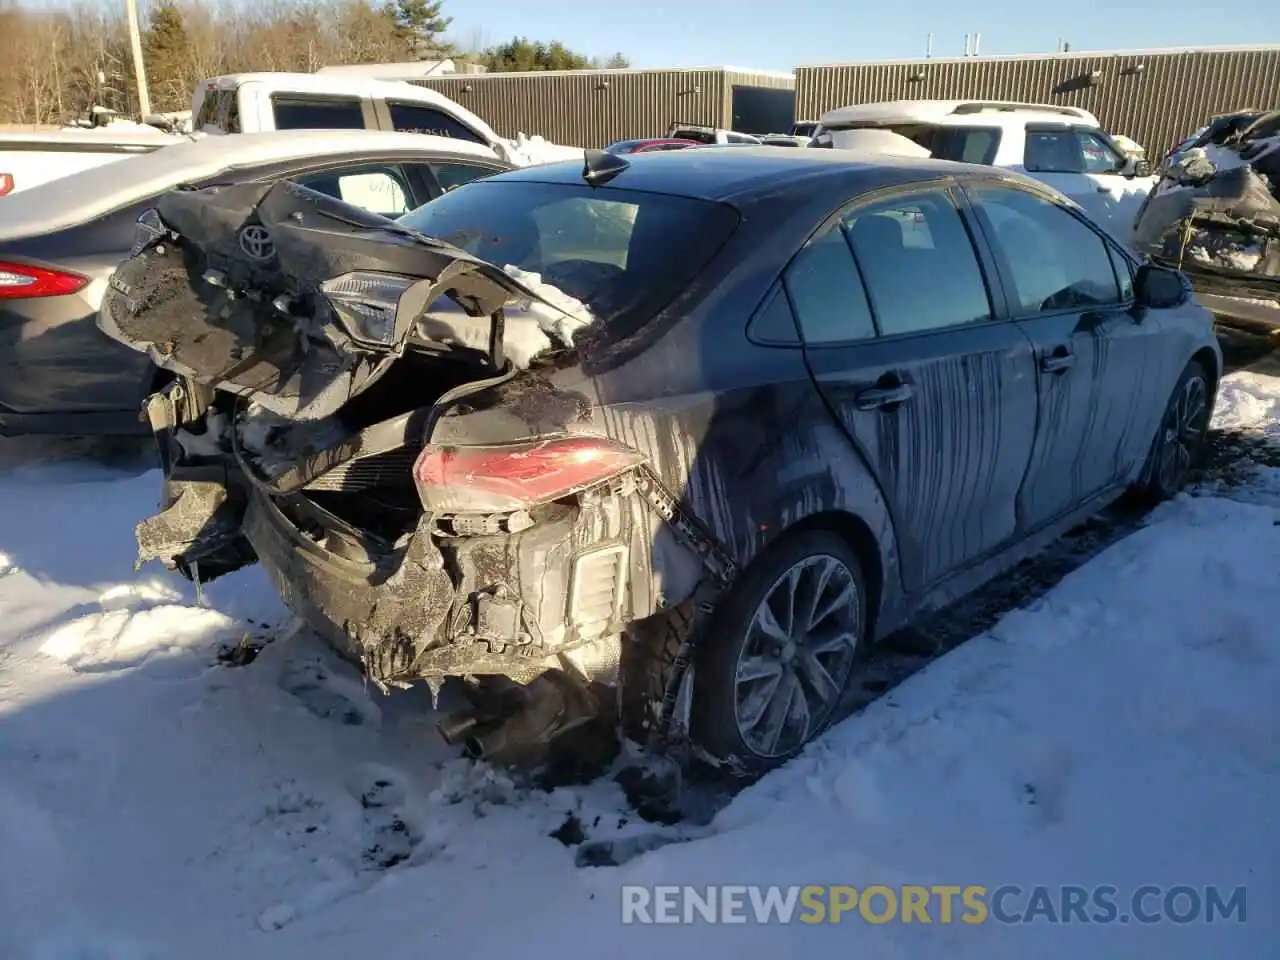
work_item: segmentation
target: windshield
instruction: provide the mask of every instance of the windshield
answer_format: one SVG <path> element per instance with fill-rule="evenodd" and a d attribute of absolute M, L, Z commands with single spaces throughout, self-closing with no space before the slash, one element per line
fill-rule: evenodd
<path fill-rule="evenodd" d="M 661 310 L 692 281 L 737 226 L 738 213 L 730 206 L 706 200 L 578 185 L 506 180 L 483 180 L 466 184 L 401 217 L 399 222 L 427 236 L 450 243 L 517 276 L 529 272 L 588 307 L 595 324 L 623 337 Z"/>

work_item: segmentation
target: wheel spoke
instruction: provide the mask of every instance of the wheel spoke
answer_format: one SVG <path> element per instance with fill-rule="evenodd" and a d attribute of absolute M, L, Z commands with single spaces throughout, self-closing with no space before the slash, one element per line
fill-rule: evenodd
<path fill-rule="evenodd" d="M 782 666 L 777 660 L 762 656 L 755 656 L 741 660 L 737 674 L 737 682 L 741 684 L 777 677 L 782 671 Z"/>
<path fill-rule="evenodd" d="M 752 626 L 757 628 L 771 639 L 781 644 L 785 644 L 790 638 L 790 631 L 784 628 L 778 621 L 772 609 L 770 602 L 772 594 L 759 606 Z"/>
<path fill-rule="evenodd" d="M 780 683 L 775 693 L 770 699 L 763 720 L 767 753 L 774 755 L 778 753 L 782 736 L 793 708 L 793 701 L 799 695 L 798 684 L 793 675 L 787 674 L 785 680 Z"/>
<path fill-rule="evenodd" d="M 811 629 L 823 623 L 834 613 L 850 606 L 856 601 L 856 589 L 851 581 L 845 581 L 834 597 L 829 599 L 811 618 L 808 625 Z"/>
<path fill-rule="evenodd" d="M 824 706 L 833 702 L 840 695 L 840 687 L 821 662 L 812 652 L 804 651 L 799 654 L 796 662 L 798 671 L 801 677 L 808 682 L 809 687 L 818 699 L 819 704 Z"/>
<path fill-rule="evenodd" d="M 780 666 L 777 671 L 760 682 L 747 697 L 741 698 L 738 713 L 740 726 L 745 730 L 754 730 L 760 723 L 769 707 L 777 699 L 779 688 L 784 674 Z"/>
<path fill-rule="evenodd" d="M 810 634 L 805 644 L 805 649 L 815 655 L 833 654 L 846 651 L 851 652 L 856 647 L 857 639 L 855 633 L 842 625 L 832 629 L 828 632 L 824 631 Z"/>

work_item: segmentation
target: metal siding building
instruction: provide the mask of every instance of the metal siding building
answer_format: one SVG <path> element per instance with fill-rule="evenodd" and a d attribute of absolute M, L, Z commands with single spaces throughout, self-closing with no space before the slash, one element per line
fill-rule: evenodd
<path fill-rule="evenodd" d="M 853 104 L 903 99 L 988 99 L 1050 103 L 1081 107 L 1093 113 L 1110 133 L 1127 135 L 1146 147 L 1149 156 L 1157 157 L 1213 116 L 1241 108 L 1280 109 L 1280 45 L 1056 54 L 1035 56 L 943 58 L 798 67 L 797 72 L 797 117 L 816 120 L 828 110 Z"/>
<path fill-rule="evenodd" d="M 621 139 L 662 136 L 673 120 L 759 133 L 785 132 L 794 116 L 795 82 L 793 75 L 720 67 L 691 69 L 546 71 L 421 78 L 410 78 L 410 82 L 439 91 L 485 119 L 500 135 L 511 138 L 522 132 L 565 145 L 598 148 Z M 750 130 L 763 107 L 775 123 L 786 122 L 781 130 Z"/>

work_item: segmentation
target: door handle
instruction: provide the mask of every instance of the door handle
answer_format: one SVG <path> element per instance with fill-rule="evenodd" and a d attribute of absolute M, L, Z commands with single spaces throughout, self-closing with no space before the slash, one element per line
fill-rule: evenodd
<path fill-rule="evenodd" d="M 914 389 L 910 384 L 902 383 L 892 386 L 867 388 L 855 395 L 855 404 L 858 409 L 864 411 L 876 410 L 898 405 L 911 399 L 914 394 Z"/>
<path fill-rule="evenodd" d="M 1072 367 L 1075 362 L 1074 354 L 1061 348 L 1056 352 L 1040 359 L 1040 368 L 1043 372 L 1056 374 L 1061 373 Z"/>

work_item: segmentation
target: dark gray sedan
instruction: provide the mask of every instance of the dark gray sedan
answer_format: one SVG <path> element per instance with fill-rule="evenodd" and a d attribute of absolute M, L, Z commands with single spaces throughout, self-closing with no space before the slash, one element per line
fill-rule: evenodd
<path fill-rule="evenodd" d="M 1032 180 L 984 166 L 830 151 L 747 148 L 615 156 L 522 170 L 472 182 L 391 224 L 292 186 L 169 194 L 148 219 L 151 240 L 112 277 L 101 326 L 182 377 L 148 404 L 166 467 L 166 511 L 139 527 L 141 557 L 205 578 L 260 559 L 288 604 L 380 684 L 464 678 L 477 708 L 441 728 L 480 755 L 501 756 L 580 728 L 584 713 L 610 714 L 604 684 L 617 683 L 624 731 L 659 748 L 687 741 L 703 756 L 746 768 L 789 758 L 828 723 L 866 648 L 923 610 L 974 588 L 1130 490 L 1172 496 L 1202 448 L 1223 364 L 1210 319 L 1177 271 L 1139 263 L 1063 196 Z"/>
<path fill-rule="evenodd" d="M 397 216 L 466 181 L 511 168 L 486 146 L 430 136 L 361 130 L 353 131 L 294 131 L 199 138 L 116 163 L 86 170 L 0 200 L 0 433 L 114 434 L 145 432 L 139 405 L 157 384 L 157 370 L 146 358 L 103 337 L 93 322 L 111 270 L 129 254 L 136 219 L 160 194 L 182 183 L 249 182 L 289 179 L 383 215 Z"/>

